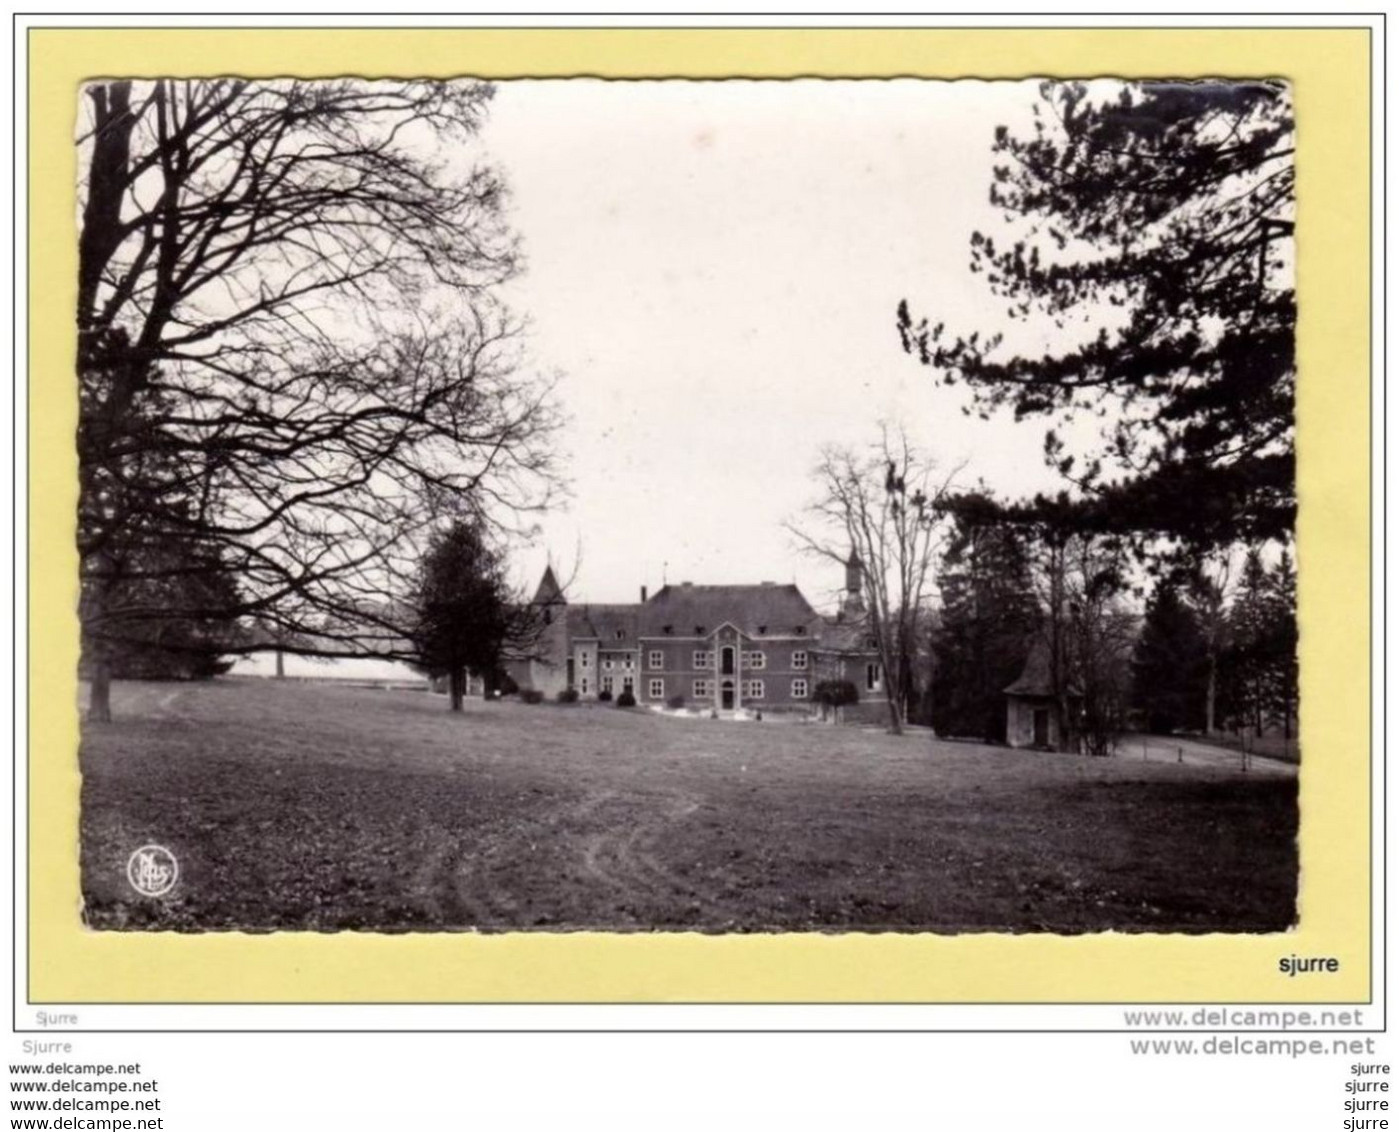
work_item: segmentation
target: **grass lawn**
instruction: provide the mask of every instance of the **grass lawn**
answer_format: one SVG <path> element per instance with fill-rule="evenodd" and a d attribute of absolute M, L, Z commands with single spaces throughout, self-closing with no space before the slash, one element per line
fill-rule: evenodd
<path fill-rule="evenodd" d="M 667 718 L 603 706 L 471 702 L 457 717 L 430 694 L 254 680 L 224 680 L 203 684 L 117 684 L 112 724 L 86 726 L 82 749 L 82 868 L 87 920 L 95 928 L 374 930 L 448 929 L 1090 931 L 1278 931 L 1294 922 L 1298 871 L 1296 771 L 1280 764 L 1244 775 L 1231 767 L 1023 752 L 845 727 Z M 128 855 L 149 841 L 169 847 L 181 864 L 178 886 L 161 900 L 140 897 L 125 880 Z"/>

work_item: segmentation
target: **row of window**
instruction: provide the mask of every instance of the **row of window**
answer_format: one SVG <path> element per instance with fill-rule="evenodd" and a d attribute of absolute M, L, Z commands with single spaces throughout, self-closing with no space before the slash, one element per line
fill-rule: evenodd
<path fill-rule="evenodd" d="M 715 664 L 715 652 L 706 650 L 694 650 L 692 654 L 692 668 L 701 671 L 712 669 Z M 754 670 L 762 670 L 766 668 L 767 653 L 760 651 L 742 653 L 742 662 L 744 667 Z M 803 649 L 791 653 L 791 669 L 798 671 L 807 670 L 809 661 L 809 653 Z M 655 669 L 664 668 L 664 653 L 658 649 L 648 654 L 648 668 Z"/>
<path fill-rule="evenodd" d="M 766 698 L 766 686 L 764 680 L 746 680 L 741 683 L 741 693 L 744 698 L 750 700 Z M 715 688 L 715 681 L 708 679 L 697 679 L 692 682 L 692 695 L 694 699 L 705 700 L 713 698 Z M 806 699 L 809 694 L 808 681 L 802 677 L 791 680 L 791 698 L 796 699 Z M 650 694 L 652 698 L 664 698 L 664 680 L 658 678 L 650 680 Z"/>
<path fill-rule="evenodd" d="M 766 699 L 766 688 L 764 680 L 746 680 L 741 683 L 741 694 L 746 700 Z M 710 679 L 697 679 L 692 682 L 692 698 L 706 700 L 714 697 L 716 681 Z M 664 678 L 651 678 L 648 682 L 648 697 L 659 701 L 667 696 Z M 791 698 L 804 700 L 809 694 L 808 681 L 802 677 L 791 680 Z M 599 691 L 611 693 L 617 690 L 613 676 L 608 675 L 601 677 Z M 621 678 L 621 691 L 634 691 L 634 678 L 628 675 Z M 583 696 L 591 693 L 588 678 L 582 678 L 579 683 L 579 691 Z"/>
<path fill-rule="evenodd" d="M 716 655 L 714 651 L 696 650 L 692 654 L 692 666 L 694 670 L 701 671 L 713 669 Z M 767 655 L 760 650 L 743 653 L 742 660 L 744 667 L 753 670 L 766 670 Z M 636 666 L 634 660 L 628 657 L 619 659 L 605 658 L 601 661 L 601 668 L 605 671 L 619 670 L 630 671 Z M 803 649 L 791 653 L 791 668 L 795 671 L 805 671 L 809 665 L 809 653 Z M 656 670 L 665 669 L 665 653 L 661 650 L 648 651 L 647 669 Z M 591 653 L 583 652 L 579 654 L 580 668 L 587 669 L 591 664 Z"/>
<path fill-rule="evenodd" d="M 765 699 L 765 680 L 747 680 L 741 682 L 741 692 L 745 699 Z M 697 699 L 713 698 L 716 682 L 711 679 L 697 679 L 692 682 L 692 696 Z M 865 684 L 867 692 L 880 689 L 881 672 L 878 664 L 872 663 L 866 666 Z M 794 678 L 791 682 L 791 696 L 795 699 L 805 699 L 809 694 L 809 684 L 805 678 Z M 648 683 L 648 693 L 650 698 L 659 700 L 665 698 L 665 681 L 661 678 L 651 678 Z M 604 675 L 600 682 L 600 691 L 610 692 L 616 691 L 613 675 Z M 621 679 L 621 691 L 634 691 L 634 676 L 624 675 Z M 589 680 L 584 676 L 579 683 L 580 694 L 587 695 L 590 691 Z"/>
<path fill-rule="evenodd" d="M 878 663 L 868 663 L 865 669 L 865 691 L 876 691 L 880 689 L 882 672 Z M 742 696 L 751 699 L 765 698 L 765 685 L 763 680 L 749 680 L 741 682 Z M 715 681 L 707 679 L 697 679 L 692 682 L 692 695 L 697 698 L 710 698 L 714 692 Z M 660 699 L 665 697 L 665 681 L 661 678 L 651 678 L 647 687 L 651 698 Z M 793 698 L 805 698 L 808 694 L 808 680 L 796 677 L 791 684 Z M 615 690 L 613 675 L 604 675 L 600 682 L 600 690 L 610 692 Z M 621 676 L 621 690 L 630 691 L 634 689 L 634 677 L 629 674 Z M 585 676 L 580 679 L 580 692 L 586 696 L 589 692 L 589 679 Z"/>

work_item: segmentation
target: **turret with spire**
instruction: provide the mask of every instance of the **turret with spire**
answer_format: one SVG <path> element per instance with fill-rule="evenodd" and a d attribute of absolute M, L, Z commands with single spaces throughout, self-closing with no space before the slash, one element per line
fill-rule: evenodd
<path fill-rule="evenodd" d="M 533 598 L 533 604 L 543 606 L 567 604 L 566 599 L 561 588 L 558 583 L 551 565 L 547 565 Z"/>
<path fill-rule="evenodd" d="M 841 614 L 843 620 L 852 620 L 862 618 L 866 612 L 863 597 L 863 584 L 864 566 L 857 550 L 852 548 L 850 555 L 846 562 L 845 596 L 842 603 Z"/>

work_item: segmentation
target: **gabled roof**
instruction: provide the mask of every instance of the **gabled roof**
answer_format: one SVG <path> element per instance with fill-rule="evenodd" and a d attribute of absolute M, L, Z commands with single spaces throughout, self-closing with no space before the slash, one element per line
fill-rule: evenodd
<path fill-rule="evenodd" d="M 634 604 L 594 604 L 569 606 L 568 611 L 568 623 L 571 636 L 578 638 L 597 638 L 604 649 L 608 644 L 622 644 L 632 648 L 636 644 L 639 606 Z"/>
<path fill-rule="evenodd" d="M 641 609 L 639 630 L 642 636 L 707 636 L 727 622 L 745 634 L 752 637 L 793 635 L 798 632 L 815 635 L 822 627 L 822 621 L 795 584 L 762 583 L 755 585 L 702 585 L 684 584 L 663 586 Z M 666 626 L 671 626 L 671 634 L 666 634 Z"/>

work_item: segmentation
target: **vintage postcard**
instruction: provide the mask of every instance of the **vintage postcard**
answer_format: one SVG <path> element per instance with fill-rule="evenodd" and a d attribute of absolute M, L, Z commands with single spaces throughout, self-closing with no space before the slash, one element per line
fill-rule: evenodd
<path fill-rule="evenodd" d="M 39 916 L 54 948 L 30 951 L 31 985 L 64 1000 L 228 1000 L 198 974 L 201 952 L 243 972 L 235 998 L 266 1001 L 636 1000 L 848 1001 L 1363 1000 L 1369 994 L 1368 470 L 1367 361 L 1364 212 L 1366 137 L 1305 112 L 1319 89 L 1344 106 L 1347 79 L 1281 31 L 1203 70 L 1182 33 L 1157 40 L 1153 67 L 1135 65 L 1153 32 L 1127 33 L 1117 69 L 1067 43 L 1053 72 L 991 60 L 989 33 L 930 32 L 956 56 L 870 32 L 858 57 L 793 32 L 617 32 L 579 39 L 572 68 L 528 34 L 454 32 L 430 54 L 345 30 L 343 66 L 314 74 L 284 63 L 280 41 L 206 30 L 180 73 L 88 41 L 69 57 L 73 86 L 35 121 L 54 223 L 34 332 L 51 362 L 32 410 L 51 428 L 36 535 L 54 569 L 30 627 L 44 670 L 45 749 L 31 751 L 32 788 L 73 816 L 33 846 L 70 898 Z M 176 973 L 155 985 L 134 971 L 142 954 Z M 91 957 L 118 957 L 123 976 L 101 985 Z"/>

